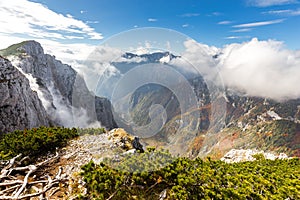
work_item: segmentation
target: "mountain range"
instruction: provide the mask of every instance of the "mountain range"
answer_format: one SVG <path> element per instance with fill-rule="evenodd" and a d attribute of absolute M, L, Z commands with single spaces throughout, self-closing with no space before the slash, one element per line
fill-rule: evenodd
<path fill-rule="evenodd" d="M 219 85 L 209 83 L 203 76 L 174 64 L 180 57 L 167 52 L 158 52 L 141 55 L 126 53 L 121 56 L 125 59 L 121 61 L 113 61 L 109 63 L 114 72 L 104 70 L 95 92 L 91 92 L 83 79 L 71 66 L 64 64 L 53 56 L 46 54 L 40 44 L 34 41 L 25 41 L 0 51 L 0 132 L 4 133 L 19 129 L 29 128 L 41 126 L 59 126 L 76 127 L 101 126 L 111 129 L 115 127 L 122 127 L 133 134 L 142 136 L 142 142 L 146 145 L 168 148 L 172 153 L 193 157 L 211 156 L 219 158 L 233 148 L 255 148 L 263 150 L 286 152 L 290 156 L 300 156 L 300 99 L 288 99 L 279 102 L 272 99 L 250 96 L 236 89 L 225 86 L 222 91 L 218 89 Z M 183 102 L 178 95 L 174 94 L 174 90 L 184 91 L 186 87 L 184 82 L 178 82 L 172 78 L 168 79 L 170 85 L 160 85 L 154 82 L 149 82 L 136 88 L 132 93 L 126 93 L 116 100 L 113 95 L 120 82 L 130 73 L 139 66 L 146 66 L 150 64 L 155 67 L 151 73 L 158 74 L 161 66 L 166 66 L 179 72 L 192 90 L 195 98 L 195 103 L 190 103 L 188 109 L 182 109 Z M 157 133 L 153 135 L 141 135 L 158 127 Z M 139 74 L 140 78 L 149 77 L 149 71 L 145 70 L 143 74 Z M 210 59 L 216 60 L 220 55 L 214 55 Z M 163 111 L 156 105 L 160 105 L 165 109 Z M 122 106 L 126 102 L 127 107 Z M 164 125 L 160 124 L 163 119 Z M 148 111 L 152 109 L 153 113 Z"/>

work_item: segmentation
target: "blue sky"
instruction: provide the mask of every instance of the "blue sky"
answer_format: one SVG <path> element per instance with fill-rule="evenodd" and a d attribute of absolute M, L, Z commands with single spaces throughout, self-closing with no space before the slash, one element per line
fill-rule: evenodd
<path fill-rule="evenodd" d="M 261 40 L 272 39 L 282 41 L 291 49 L 300 49 L 300 4 L 295 0 L 228 0 L 224 1 L 216 0 L 156 0 L 149 1 L 135 0 L 72 0 L 10 0 L 13 2 L 24 5 L 23 1 L 28 3 L 28 8 L 24 6 L 24 12 L 38 13 L 38 10 L 30 10 L 30 3 L 35 2 L 58 14 L 62 14 L 66 18 L 71 17 L 85 24 L 95 32 L 103 37 L 94 37 L 94 39 L 86 37 L 85 33 L 69 33 L 63 29 L 55 31 L 46 28 L 46 24 L 38 24 L 35 28 L 40 30 L 63 35 L 67 34 L 76 37 L 80 37 L 80 40 L 70 37 L 66 39 L 56 38 L 49 36 L 42 38 L 63 43 L 76 43 L 97 44 L 113 35 L 123 31 L 138 27 L 159 27 L 173 29 L 189 36 L 199 42 L 220 47 L 226 44 L 237 42 L 249 41 L 251 38 L 256 37 Z M 14 34 L 14 36 L 31 39 L 35 39 L 34 35 L 30 34 L 22 34 L 12 29 L 9 31 L 0 31 L 0 34 Z M 14 13 L 5 13 L 13 3 L 9 5 L 2 2 L 2 20 L 5 21 Z M 19 26 L 17 20 L 13 21 L 15 27 Z M 0 19 L 0 26 L 6 26 Z M 31 28 L 35 26 L 34 22 L 30 23 Z M 19 9 L 14 15 L 18 16 Z"/>
<path fill-rule="evenodd" d="M 249 40 L 254 37 L 264 40 L 271 39 L 282 41 L 291 49 L 300 49 L 300 43 L 299 37 L 300 33 L 300 5 L 297 1 L 289 0 L 230 0 L 226 1 L 214 0 L 154 0 L 150 1 L 132 0 L 104 0 L 94 1 L 78 0 L 74 1 L 68 0 L 35 0 L 57 13 L 65 15 L 70 14 L 76 19 L 83 21 L 95 29 L 96 32 L 101 33 L 104 39 L 123 31 L 137 27 L 160 27 L 173 29 L 183 33 L 191 37 L 199 42 L 220 47 L 225 44 Z M 265 26 L 264 24 L 253 24 L 259 22 L 265 22 Z"/>

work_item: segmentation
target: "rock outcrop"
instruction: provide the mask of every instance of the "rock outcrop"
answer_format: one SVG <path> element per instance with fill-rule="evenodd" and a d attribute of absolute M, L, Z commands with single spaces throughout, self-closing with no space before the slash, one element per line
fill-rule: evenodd
<path fill-rule="evenodd" d="M 108 99 L 101 97 L 95 96 L 95 103 L 96 117 L 99 122 L 101 122 L 102 125 L 109 128 L 114 128 L 118 127 L 114 119 L 113 113 L 112 110 L 113 109 L 111 103 Z"/>
<path fill-rule="evenodd" d="M 25 76 L 16 68 L 12 65 L 10 61 L 0 56 L 0 133 L 4 133 L 19 129 L 31 128 L 41 126 L 50 126 L 50 121 L 44 108 L 36 92 L 32 91 L 30 87 L 29 82 Z"/>
<path fill-rule="evenodd" d="M 272 153 L 261 151 L 249 149 L 243 150 L 245 149 L 238 149 L 240 150 L 234 149 L 233 149 L 226 153 L 222 159 L 221 157 L 221 161 L 223 161 L 227 163 L 243 162 L 248 161 L 252 161 L 256 160 L 255 155 L 263 155 L 264 158 L 267 159 L 273 160 L 278 159 L 287 159 L 288 157 L 285 153 L 281 153 L 278 155 Z"/>

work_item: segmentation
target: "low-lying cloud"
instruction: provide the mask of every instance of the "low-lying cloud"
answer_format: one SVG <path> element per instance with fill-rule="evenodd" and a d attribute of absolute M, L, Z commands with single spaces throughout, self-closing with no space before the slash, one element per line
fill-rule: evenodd
<path fill-rule="evenodd" d="M 182 56 L 196 68 L 206 79 L 210 73 L 215 73 L 215 70 L 218 69 L 226 87 L 232 88 L 241 92 L 249 96 L 255 96 L 274 99 L 275 100 L 282 101 L 290 99 L 300 98 L 300 89 L 299 85 L 300 75 L 300 51 L 286 49 L 282 42 L 271 40 L 263 41 L 253 38 L 252 40 L 242 43 L 233 43 L 221 48 L 212 47 L 192 41 L 186 41 L 185 45 L 186 49 Z M 179 63 L 177 59 L 176 63 Z"/>
<path fill-rule="evenodd" d="M 274 40 L 260 41 L 254 37 L 251 41 L 239 44 L 232 44 L 228 45 L 222 49 L 222 54 L 219 59 L 219 68 L 226 86 L 237 88 L 245 92 L 251 96 L 257 96 L 271 98 L 277 100 L 282 100 L 298 98 L 300 97 L 299 79 L 300 77 L 300 51 L 294 51 L 285 49 L 283 43 Z"/>
<path fill-rule="evenodd" d="M 255 96 L 274 99 L 280 101 L 291 99 L 300 98 L 300 89 L 299 85 L 300 75 L 300 50 L 290 50 L 286 48 L 282 42 L 271 40 L 265 40 L 261 41 L 255 38 L 243 43 L 233 43 L 220 48 L 199 43 L 193 40 L 188 40 L 184 42 L 185 50 L 180 57 L 171 60 L 169 64 L 176 66 L 180 66 L 180 68 L 190 73 L 199 73 L 209 80 L 211 74 L 215 74 L 218 69 L 226 87 L 232 88 L 240 91 L 249 96 Z M 116 49 L 108 47 L 103 47 L 103 49 L 99 49 L 99 56 L 97 52 L 95 58 L 101 58 L 92 68 L 95 75 L 97 71 L 99 76 L 104 69 L 111 68 L 110 72 L 113 73 L 115 68 L 109 63 L 112 61 L 125 61 L 120 59 L 121 52 Z"/>

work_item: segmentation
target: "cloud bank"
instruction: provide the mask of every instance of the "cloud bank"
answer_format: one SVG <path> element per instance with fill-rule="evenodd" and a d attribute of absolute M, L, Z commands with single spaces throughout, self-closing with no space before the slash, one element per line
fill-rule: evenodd
<path fill-rule="evenodd" d="M 185 50 L 181 53 L 181 57 L 170 60 L 169 64 L 179 67 L 189 73 L 199 73 L 206 78 L 210 79 L 217 69 L 218 70 L 225 86 L 239 91 L 249 96 L 255 96 L 282 101 L 289 99 L 293 99 L 300 98 L 300 89 L 299 85 L 300 75 L 300 50 L 290 50 L 286 48 L 282 42 L 271 40 L 265 40 L 261 41 L 255 38 L 243 43 L 233 43 L 220 48 L 199 43 L 193 40 L 187 40 L 184 42 Z M 117 49 L 103 46 L 96 51 L 94 57 L 101 63 L 95 62 L 90 69 L 90 73 L 86 73 L 86 77 L 91 77 L 91 74 L 102 74 L 104 69 L 109 69 L 110 73 L 115 74 L 116 72 L 114 67 L 110 65 L 110 61 L 125 61 L 120 58 L 122 52 Z"/>
<path fill-rule="evenodd" d="M 247 93 L 247 95 L 271 98 L 277 100 L 282 100 L 298 98 L 300 97 L 299 79 L 300 77 L 300 51 L 292 51 L 284 48 L 283 44 L 280 42 L 271 40 L 265 41 L 260 41 L 254 37 L 251 41 L 239 44 L 231 44 L 226 46 L 222 51 L 223 54 L 220 57 L 218 66 L 224 81 L 227 86 L 237 88 Z"/>
<path fill-rule="evenodd" d="M 101 39 L 103 38 L 101 34 L 96 32 L 93 28 L 89 26 L 85 23 L 79 20 L 75 19 L 69 14 L 65 15 L 57 13 L 51 10 L 39 3 L 31 2 L 27 0 L 11 0 L 7 1 L 0 1 L 0 23 L 1 27 L 0 34 L 20 34 L 32 37 L 39 38 L 64 39 L 68 39 L 67 35 L 68 37 L 83 37 L 89 39 Z"/>
<path fill-rule="evenodd" d="M 248 96 L 255 96 L 273 99 L 279 101 L 300 98 L 300 89 L 299 85 L 300 75 L 300 50 L 296 51 L 289 50 L 285 48 L 283 43 L 274 40 L 260 41 L 254 37 L 252 40 L 242 43 L 235 43 L 219 48 L 213 47 L 198 43 L 192 40 L 186 41 L 185 44 L 186 50 L 181 56 L 190 62 L 204 77 L 209 77 L 209 73 L 215 73 L 212 70 L 218 69 L 225 86 L 242 92 Z M 170 64 L 180 64 L 179 60 Z M 218 58 L 214 59 L 213 60 L 213 56 Z"/>

